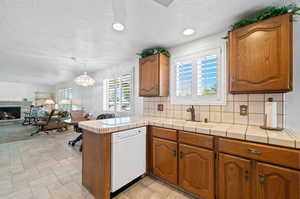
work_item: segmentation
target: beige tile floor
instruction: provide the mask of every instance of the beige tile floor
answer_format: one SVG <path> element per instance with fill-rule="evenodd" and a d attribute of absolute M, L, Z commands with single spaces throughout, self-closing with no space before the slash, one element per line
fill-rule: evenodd
<path fill-rule="evenodd" d="M 120 194 L 115 197 L 114 199 L 192 199 L 192 197 L 184 194 L 169 186 L 161 182 L 149 177 L 146 177 L 141 180 L 124 191 Z"/>
<path fill-rule="evenodd" d="M 55 133 L 48 135 L 38 135 L 30 140 L 21 141 L 4 144 L 0 144 L 0 199 L 94 199 L 81 184 L 81 153 L 78 152 L 78 148 L 73 148 L 66 145 L 67 141 L 77 136 L 77 134 L 73 132 L 63 134 Z M 191 198 L 177 191 L 171 187 L 164 184 L 151 178 L 146 177 L 123 192 L 115 197 L 117 199 L 185 199 Z"/>

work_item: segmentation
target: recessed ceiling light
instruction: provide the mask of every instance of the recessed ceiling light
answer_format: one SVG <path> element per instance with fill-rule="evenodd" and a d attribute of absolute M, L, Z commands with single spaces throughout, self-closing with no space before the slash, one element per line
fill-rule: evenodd
<path fill-rule="evenodd" d="M 122 31 L 126 28 L 125 27 L 123 24 L 119 23 L 113 23 L 113 29 L 117 31 Z"/>
<path fill-rule="evenodd" d="M 190 28 L 188 28 L 183 31 L 183 35 L 188 36 L 193 35 L 195 32 L 195 30 Z"/>

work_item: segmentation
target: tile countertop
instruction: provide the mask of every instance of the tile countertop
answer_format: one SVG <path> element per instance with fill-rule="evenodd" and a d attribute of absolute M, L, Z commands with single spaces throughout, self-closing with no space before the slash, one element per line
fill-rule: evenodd
<path fill-rule="evenodd" d="M 133 128 L 149 125 L 187 131 L 192 132 L 198 133 L 232 138 L 249 141 L 257 142 L 300 149 L 300 134 L 288 129 L 279 132 L 275 131 L 264 130 L 256 126 L 235 125 L 231 124 L 219 123 L 212 123 L 194 122 L 182 120 L 153 117 L 122 117 L 124 118 L 119 118 L 100 120 L 95 120 L 80 122 L 79 127 L 92 132 L 99 134 L 111 133 Z"/>

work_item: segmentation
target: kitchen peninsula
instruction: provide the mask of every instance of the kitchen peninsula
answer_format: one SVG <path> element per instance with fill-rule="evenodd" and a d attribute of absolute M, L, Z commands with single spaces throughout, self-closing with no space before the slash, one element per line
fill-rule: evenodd
<path fill-rule="evenodd" d="M 224 194 L 228 195 L 233 194 L 252 198 L 261 194 L 272 194 L 267 187 L 279 179 L 282 183 L 277 185 L 282 194 L 287 194 L 291 198 L 299 198 L 300 174 L 300 136 L 296 133 L 287 129 L 281 132 L 268 131 L 255 126 L 231 125 L 232 124 L 191 122 L 183 120 L 150 117 L 129 117 L 95 121 L 80 122 L 79 126 L 84 129 L 83 138 L 83 167 L 82 184 L 98 199 L 109 199 L 111 192 L 111 149 L 112 135 L 130 129 L 134 129 L 146 126 L 147 130 L 146 152 L 145 156 L 147 161 L 146 172 L 149 176 L 154 176 L 182 190 L 204 199 L 223 198 Z M 229 183 L 233 184 L 240 190 L 233 190 Z M 194 165 L 199 169 L 193 170 Z M 232 175 L 234 171 L 238 175 Z"/>

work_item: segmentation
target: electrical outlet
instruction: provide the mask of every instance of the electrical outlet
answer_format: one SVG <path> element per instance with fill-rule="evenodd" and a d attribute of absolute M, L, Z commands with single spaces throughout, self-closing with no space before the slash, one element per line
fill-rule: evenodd
<path fill-rule="evenodd" d="M 163 111 L 163 104 L 158 104 L 157 107 L 158 112 L 159 111 Z"/>
<path fill-rule="evenodd" d="M 248 115 L 248 106 L 246 105 L 240 105 L 240 114 L 241 116 L 245 116 Z"/>

